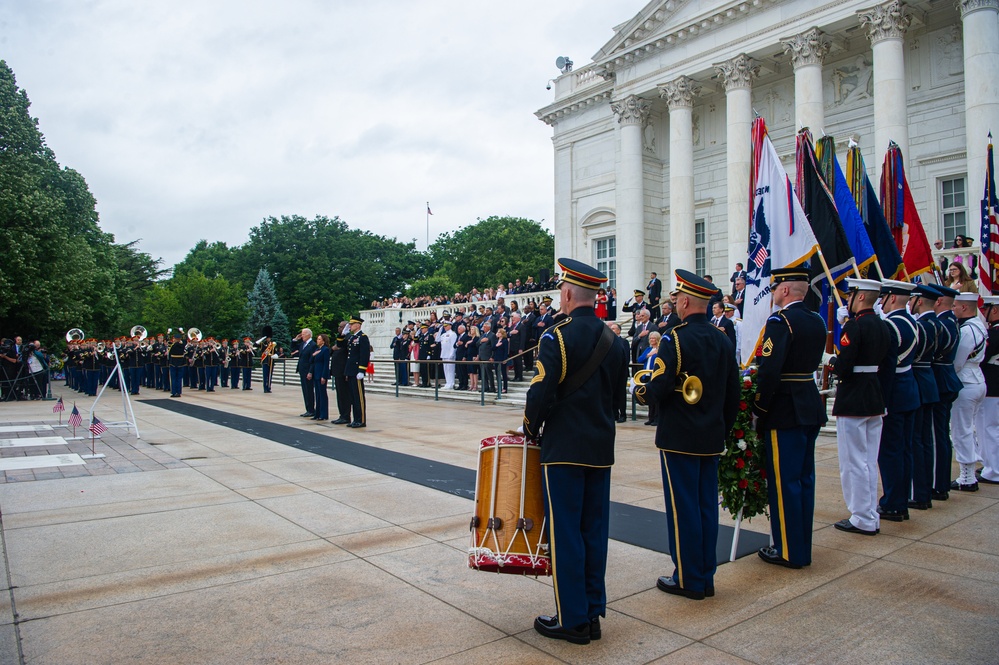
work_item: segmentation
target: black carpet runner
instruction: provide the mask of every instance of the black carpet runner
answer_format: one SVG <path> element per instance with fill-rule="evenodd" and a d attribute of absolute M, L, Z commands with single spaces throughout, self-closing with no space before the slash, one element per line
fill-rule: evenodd
<path fill-rule="evenodd" d="M 236 430 L 365 469 L 472 500 L 474 496 L 476 471 L 419 457 L 341 439 L 324 433 L 307 431 L 175 400 L 162 399 L 145 401 L 141 403 Z M 610 537 L 625 543 L 664 553 L 669 553 L 665 513 L 618 502 L 611 502 Z M 769 536 L 742 529 L 737 556 L 741 557 L 769 544 Z M 718 563 L 728 562 L 734 530 L 733 526 L 721 524 L 717 549 Z"/>

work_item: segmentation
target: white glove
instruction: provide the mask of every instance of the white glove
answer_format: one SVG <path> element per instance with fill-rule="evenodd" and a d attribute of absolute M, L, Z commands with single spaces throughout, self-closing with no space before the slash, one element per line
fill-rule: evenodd
<path fill-rule="evenodd" d="M 519 425 L 517 429 L 517 433 L 522 435 L 524 434 L 524 430 L 523 425 Z"/>
<path fill-rule="evenodd" d="M 635 380 L 634 377 L 633 377 L 629 379 L 629 393 L 633 395 L 638 385 Z"/>
<path fill-rule="evenodd" d="M 362 380 L 363 379 L 365 375 L 364 372 L 358 372 L 356 376 L 357 381 L 358 380 Z"/>
<path fill-rule="evenodd" d="M 838 322 L 842 325 L 849 319 L 849 311 L 847 306 L 843 305 L 837 309 L 836 314 Z"/>

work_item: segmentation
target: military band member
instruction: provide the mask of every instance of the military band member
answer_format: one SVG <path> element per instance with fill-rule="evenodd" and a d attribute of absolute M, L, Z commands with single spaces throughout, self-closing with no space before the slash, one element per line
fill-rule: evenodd
<path fill-rule="evenodd" d="M 350 336 L 346 339 L 347 353 L 345 372 L 348 378 L 353 378 L 349 382 L 353 418 L 348 426 L 352 428 L 361 428 L 366 427 L 366 407 L 364 389 L 364 377 L 370 358 L 371 347 L 369 339 L 361 329 L 364 320 L 359 317 L 350 318 Z"/>
<path fill-rule="evenodd" d="M 851 533 L 873 536 L 880 530 L 880 517 L 876 510 L 878 502 L 877 490 L 878 480 L 877 458 L 885 410 L 885 392 L 883 385 L 894 378 L 895 359 L 892 353 L 893 339 L 887 324 L 878 317 L 873 308 L 880 295 L 881 283 L 875 280 L 849 279 L 847 283 L 850 291 L 848 310 L 851 316 L 842 329 L 839 355 L 835 360 L 834 371 L 840 380 L 832 413 L 837 417 L 837 439 L 841 480 L 845 503 L 852 516 L 834 524 L 834 528 Z"/>
<path fill-rule="evenodd" d="M 548 524 L 556 614 L 537 616 L 534 630 L 547 637 L 584 645 L 601 637 L 600 617 L 606 615 L 605 573 L 607 557 L 611 466 L 614 462 L 615 422 L 615 395 L 627 379 L 628 356 L 593 310 L 596 290 L 608 279 L 604 274 L 578 261 L 562 258 L 557 262 L 564 275 L 559 286 L 561 309 L 568 314 L 561 322 L 547 327 L 539 336 L 535 375 L 528 390 L 522 428 L 527 439 L 540 440 L 545 513 Z"/>
<path fill-rule="evenodd" d="M 194 352 L 192 358 L 192 388 L 199 390 L 206 390 L 207 386 L 207 378 L 205 358 L 208 347 L 208 339 L 206 338 L 199 341 L 194 344 Z"/>
<path fill-rule="evenodd" d="M 953 366 L 959 340 L 958 322 L 953 310 L 954 298 L 960 292 L 937 284 L 929 286 L 940 294 L 935 303 L 934 307 L 940 327 L 938 332 L 937 343 L 932 365 L 941 399 L 933 408 L 934 443 L 935 461 L 932 498 L 936 500 L 947 500 L 949 496 L 953 450 L 951 431 L 951 417 L 953 405 L 961 388 L 961 383 Z"/>
<path fill-rule="evenodd" d="M 207 384 L 206 392 L 215 392 L 215 387 L 218 382 L 218 374 L 221 361 L 218 344 L 213 337 L 209 337 L 204 359 Z"/>
<path fill-rule="evenodd" d="M 820 428 L 827 420 L 825 407 L 815 382 L 814 373 L 821 363 L 826 339 L 825 325 L 821 318 L 805 306 L 803 300 L 808 290 L 809 272 L 807 268 L 793 267 L 771 270 L 773 304 L 780 309 L 768 318 L 763 332 L 758 374 L 758 385 L 753 410 L 765 455 L 773 546 L 761 548 L 757 554 L 766 562 L 797 569 L 811 564 L 812 531 L 815 497 L 815 444 Z"/>
<path fill-rule="evenodd" d="M 241 350 L 240 361 L 240 366 L 242 374 L 242 380 L 243 386 L 242 391 L 252 390 L 252 370 L 255 353 L 253 349 L 253 340 L 249 337 L 243 337 L 244 348 Z"/>
<path fill-rule="evenodd" d="M 175 332 L 171 343 L 168 350 L 170 375 L 171 397 L 182 397 L 183 373 L 187 365 L 187 357 L 185 351 L 185 345 L 179 332 Z"/>
<path fill-rule="evenodd" d="M 155 344 L 155 340 L 151 338 L 147 338 L 147 342 L 145 343 L 140 351 L 140 356 L 143 361 L 143 385 L 148 388 L 155 389 L 156 379 L 156 370 L 155 365 L 156 361 L 153 355 Z"/>
<path fill-rule="evenodd" d="M 920 408 L 916 414 L 913 431 L 912 480 L 912 489 L 908 508 L 919 510 L 926 510 L 932 507 L 933 468 L 935 458 L 933 428 L 933 405 L 939 401 L 939 393 L 935 375 L 932 368 L 932 359 L 935 352 L 939 328 L 934 308 L 938 293 L 927 285 L 918 285 L 914 290 L 909 305 L 919 331 L 919 337 L 912 366 L 920 396 Z"/>
<path fill-rule="evenodd" d="M 917 411 L 921 405 L 919 388 L 912 368 L 920 343 L 919 329 L 916 322 L 906 310 L 906 305 L 916 285 L 894 280 L 884 280 L 881 291 L 881 308 L 893 338 L 896 360 L 894 383 L 887 401 L 887 412 L 884 417 L 878 455 L 878 461 L 884 494 L 879 501 L 877 511 L 883 520 L 900 522 L 908 518 L 908 505 L 912 484 L 913 437 Z"/>
<path fill-rule="evenodd" d="M 975 491 L 979 489 L 975 473 L 979 452 L 979 441 L 984 433 L 976 433 L 975 425 L 986 394 L 985 380 L 981 367 L 987 342 L 988 332 L 985 326 L 978 318 L 978 293 L 961 293 L 955 297 L 954 312 L 959 323 L 959 339 L 954 360 L 954 369 L 962 385 L 952 409 L 952 433 L 955 456 L 960 468 L 959 477 L 950 484 L 950 490 Z"/>
<path fill-rule="evenodd" d="M 646 385 L 639 377 L 633 394 L 642 403 L 659 402 L 660 414 L 655 439 L 660 455 L 671 556 L 675 569 L 672 574 L 660 577 L 656 585 L 662 591 L 696 600 L 714 595 L 718 530 L 718 459 L 724 450 L 725 439 L 735 422 L 740 400 L 740 386 L 733 345 L 722 331 L 710 324 L 706 313 L 709 300 L 720 291 L 713 284 L 689 271 L 678 269 L 675 273 L 677 288 L 676 310 L 682 322 L 662 337 L 652 373 Z M 689 381 L 702 387 L 686 386 Z"/>
<path fill-rule="evenodd" d="M 220 352 L 220 365 L 219 369 L 220 381 L 221 388 L 227 388 L 229 385 L 230 343 L 228 339 L 223 339 L 221 343 Z"/>
<path fill-rule="evenodd" d="M 268 325 L 263 327 L 262 332 L 265 339 L 262 344 L 261 363 L 263 386 L 264 393 L 270 393 L 272 390 L 272 384 L 275 356 L 276 343 L 273 339 L 273 327 Z"/>
<path fill-rule="evenodd" d="M 983 466 L 977 476 L 979 482 L 987 484 L 999 484 L 999 295 L 983 296 L 982 312 L 986 320 L 988 336 L 981 366 L 986 385 L 986 395 L 978 413 L 976 425 L 980 447 L 979 454 Z"/>
<path fill-rule="evenodd" d="M 229 387 L 234 390 L 239 388 L 239 380 L 242 369 L 241 364 L 241 357 L 242 355 L 238 337 L 231 340 L 229 355 Z"/>

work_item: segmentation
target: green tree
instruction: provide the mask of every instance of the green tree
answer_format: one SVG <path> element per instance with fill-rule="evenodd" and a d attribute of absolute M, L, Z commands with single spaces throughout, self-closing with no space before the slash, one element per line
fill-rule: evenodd
<path fill-rule="evenodd" d="M 460 290 L 466 292 L 474 288 L 483 288 L 532 276 L 537 279 L 541 269 L 551 269 L 554 264 L 554 237 L 536 221 L 520 218 L 491 216 L 484 220 L 480 219 L 474 224 L 454 232 L 441 234 L 428 250 L 429 262 L 432 267 L 460 286 Z"/>
<path fill-rule="evenodd" d="M 25 91 L 18 89 L 14 74 L 4 61 L 0 61 L 0 244 L 4 249 L 0 269 L 0 318 L 4 323 L 4 334 L 18 333 L 53 341 L 71 327 L 80 327 L 93 336 L 120 335 L 121 303 L 123 296 L 113 237 L 99 228 L 95 201 L 83 177 L 72 169 L 60 167 L 38 128 L 38 121 L 29 115 L 30 102 Z"/>
<path fill-rule="evenodd" d="M 450 297 L 461 290 L 459 285 L 441 272 L 439 271 L 432 276 L 414 281 L 407 290 L 406 294 L 411 297 L 426 296 L 436 297 L 437 296 L 443 296 Z"/>
<path fill-rule="evenodd" d="M 193 270 L 200 272 L 208 277 L 223 276 L 232 283 L 240 283 L 246 288 L 250 287 L 258 272 L 259 266 L 249 267 L 246 254 L 242 247 L 230 247 L 224 242 L 209 243 L 203 239 L 198 241 L 183 260 L 174 266 L 173 272 L 176 276 Z"/>
<path fill-rule="evenodd" d="M 263 334 L 262 329 L 266 326 L 271 326 L 273 330 L 273 339 L 280 344 L 287 346 L 290 342 L 290 337 L 288 327 L 288 320 L 277 297 L 272 279 L 265 269 L 261 268 L 258 272 L 253 289 L 247 294 L 247 303 L 249 314 L 245 328 L 250 336 L 255 337 Z"/>
<path fill-rule="evenodd" d="M 223 276 L 208 278 L 195 269 L 155 285 L 147 298 L 143 316 L 151 333 L 165 332 L 169 328 L 199 328 L 205 336 L 213 336 L 218 339 L 235 337 L 241 333 L 247 319 L 246 297 L 239 285 L 233 285 Z"/>

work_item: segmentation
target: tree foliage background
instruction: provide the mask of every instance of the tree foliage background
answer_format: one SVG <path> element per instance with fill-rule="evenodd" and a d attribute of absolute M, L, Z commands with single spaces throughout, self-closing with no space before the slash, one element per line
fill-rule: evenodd
<path fill-rule="evenodd" d="M 70 328 L 81 327 L 90 337 L 111 338 L 126 334 L 133 324 L 143 324 L 152 335 L 170 329 L 196 327 L 217 338 L 259 334 L 265 318 L 273 326 L 279 343 L 287 344 L 289 321 L 328 333 L 340 321 L 382 299 L 399 294 L 438 296 L 515 281 L 553 267 L 554 237 L 536 222 L 524 218 L 491 216 L 452 233 L 443 233 L 423 254 L 413 244 L 350 227 L 338 217 L 317 216 L 311 219 L 297 215 L 269 217 L 250 229 L 246 243 L 237 246 L 199 240 L 168 277 L 159 260 L 136 249 L 136 241 L 120 244 L 100 227 L 95 201 L 81 173 L 60 166 L 31 115 L 26 91 L 18 89 L 12 70 L 0 59 L 0 248 L 0 336 L 38 338 L 50 346 Z"/>

